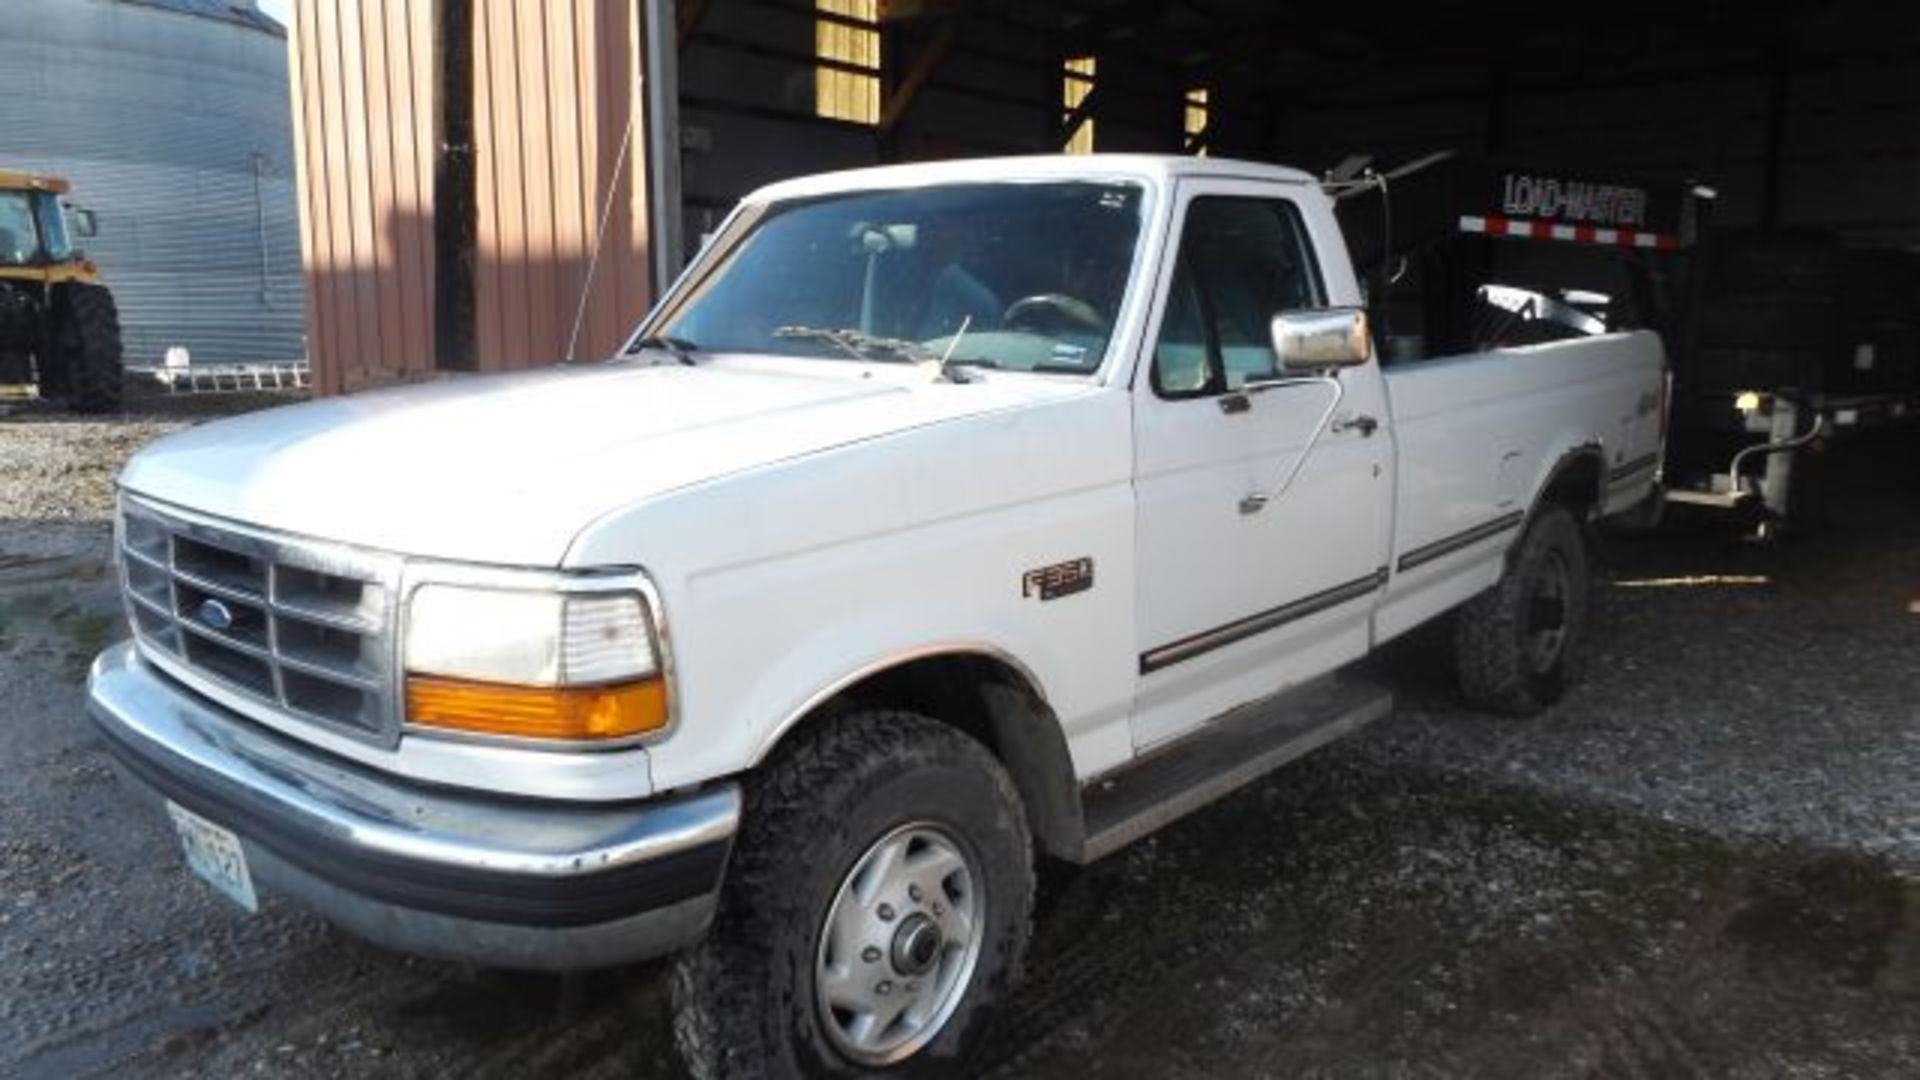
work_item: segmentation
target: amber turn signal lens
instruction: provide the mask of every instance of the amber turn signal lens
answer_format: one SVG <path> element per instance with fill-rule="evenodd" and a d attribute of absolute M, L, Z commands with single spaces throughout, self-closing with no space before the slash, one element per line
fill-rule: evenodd
<path fill-rule="evenodd" d="M 606 686 L 578 687 L 529 687 L 415 675 L 407 677 L 408 720 L 414 725 L 521 738 L 593 742 L 622 739 L 663 729 L 669 721 L 664 683 L 657 677 Z"/>

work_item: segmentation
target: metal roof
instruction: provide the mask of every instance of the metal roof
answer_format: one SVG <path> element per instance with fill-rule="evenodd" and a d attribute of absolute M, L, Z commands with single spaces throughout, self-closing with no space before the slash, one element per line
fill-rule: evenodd
<path fill-rule="evenodd" d="M 286 36 L 286 29 L 276 20 L 260 11 L 250 3 L 240 3 L 229 0 L 116 0 L 122 4 L 160 9 L 201 18 L 206 18 L 253 29 L 281 37 Z"/>
<path fill-rule="evenodd" d="M 24 172 L 0 168 L 0 190 L 19 190 L 26 189 L 48 191 L 58 194 L 65 194 L 69 189 L 68 183 L 63 179 L 35 173 Z"/>

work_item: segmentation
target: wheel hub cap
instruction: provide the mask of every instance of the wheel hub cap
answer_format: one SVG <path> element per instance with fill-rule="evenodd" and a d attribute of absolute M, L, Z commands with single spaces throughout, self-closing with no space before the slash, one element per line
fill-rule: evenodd
<path fill-rule="evenodd" d="M 921 975 L 931 969 L 944 944 L 943 937 L 937 924 L 927 915 L 916 913 L 904 921 L 894 936 L 892 951 L 892 965 L 896 972 L 906 976 Z"/>
<path fill-rule="evenodd" d="M 823 1029 L 836 1049 L 857 1064 L 875 1066 L 900 1062 L 937 1037 L 964 998 L 980 953 L 984 932 L 985 898 L 979 888 L 980 877 L 960 843 L 941 826 L 913 823 L 883 835 L 855 862 L 830 903 L 820 933 L 815 975 L 816 998 Z"/>

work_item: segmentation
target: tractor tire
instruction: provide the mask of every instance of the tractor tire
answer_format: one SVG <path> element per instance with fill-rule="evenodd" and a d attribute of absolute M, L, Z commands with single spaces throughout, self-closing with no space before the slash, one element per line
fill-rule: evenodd
<path fill-rule="evenodd" d="M 117 411 L 121 406 L 124 377 L 121 331 L 116 302 L 107 287 L 78 282 L 60 286 L 53 308 L 57 322 L 54 333 L 55 353 L 48 371 L 42 372 L 43 390 L 60 399 L 74 412 L 92 414 Z"/>
<path fill-rule="evenodd" d="M 1027 942 L 1034 885 L 1031 839 L 1019 795 L 1005 769 L 981 743 L 946 725 L 906 711 L 862 711 L 830 718 L 781 749 L 748 782 L 741 826 L 709 934 L 678 959 L 672 979 L 676 1042 L 692 1074 L 705 1080 L 751 1077 L 788 1080 L 866 1076 L 961 1077 L 1006 1003 Z"/>
<path fill-rule="evenodd" d="M 1518 717 L 1534 715 L 1561 699 L 1582 673 L 1589 590 L 1587 555 L 1581 527 L 1564 507 L 1543 507 L 1513 550 L 1500 581 L 1461 608 L 1455 624 L 1456 677 L 1463 696 L 1478 708 Z"/>

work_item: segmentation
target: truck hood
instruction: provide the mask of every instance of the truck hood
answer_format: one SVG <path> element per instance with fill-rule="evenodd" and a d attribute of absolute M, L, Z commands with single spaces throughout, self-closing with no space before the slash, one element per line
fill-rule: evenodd
<path fill-rule="evenodd" d="M 254 526 L 412 555 L 506 565 L 559 566 L 579 531 L 612 510 L 726 475 L 915 428 L 1088 392 L 1087 384 L 1036 378 L 991 378 L 964 384 L 927 382 L 910 368 L 810 361 L 782 364 L 715 357 L 696 367 L 616 363 L 507 375 L 469 377 L 307 403 L 210 423 L 165 437 L 133 457 L 119 478 L 124 489 L 165 503 Z"/>

